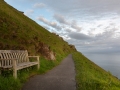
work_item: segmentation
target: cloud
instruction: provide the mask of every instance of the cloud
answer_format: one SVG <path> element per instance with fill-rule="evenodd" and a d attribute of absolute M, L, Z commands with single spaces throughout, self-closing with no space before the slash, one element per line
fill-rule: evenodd
<path fill-rule="evenodd" d="M 71 26 L 72 28 L 77 30 L 77 32 L 81 31 L 81 26 L 80 28 L 77 24 L 77 21 L 73 20 Z"/>
<path fill-rule="evenodd" d="M 79 32 L 80 30 L 81 32 L 81 27 L 80 27 L 77 25 L 73 25 L 75 24 L 71 25 L 71 27 Z"/>
<path fill-rule="evenodd" d="M 100 40 L 103 39 L 101 40 L 113 39 L 117 37 L 117 33 L 115 32 L 119 29 L 113 28 L 109 29 L 108 29 L 101 34 L 101 33 L 96 35 L 95 38 Z M 119 36 L 119 35 L 118 34 L 118 36 Z"/>
<path fill-rule="evenodd" d="M 61 30 L 62 28 L 59 26 L 58 26 L 56 22 L 50 22 L 50 24 L 49 25 L 57 29 L 57 30 Z"/>
<path fill-rule="evenodd" d="M 51 9 L 52 9 L 56 12 L 63 13 L 65 15 L 80 17 L 81 15 L 85 17 L 81 17 L 83 18 L 93 16 L 93 17 L 97 15 L 97 16 L 104 15 L 108 14 L 109 16 L 110 12 L 115 12 L 119 13 L 120 11 L 119 5 L 120 1 L 120 0 L 98 0 L 100 1 L 94 0 L 73 0 L 75 1 L 71 0 L 66 0 L 56 1 L 58 2 L 55 1 L 57 0 L 44 0 L 45 4 L 46 2 L 48 6 L 49 5 Z M 53 1 L 54 2 L 56 2 L 56 3 L 54 5 Z"/>
<path fill-rule="evenodd" d="M 116 31 L 120 31 L 118 29 L 112 28 L 102 33 L 98 34 L 97 35 L 93 37 L 89 35 L 86 35 L 82 33 L 72 32 L 69 34 L 70 39 L 66 41 L 68 41 L 70 43 L 75 45 L 78 51 L 80 51 L 85 54 L 92 54 L 90 53 L 95 54 L 109 54 L 120 53 L 120 47 L 119 49 L 120 45 L 120 42 L 119 44 L 120 38 L 120 33 Z"/>
<path fill-rule="evenodd" d="M 43 17 L 41 16 L 40 15 L 37 19 L 40 21 L 41 21 L 46 24 L 49 25 L 49 21 Z"/>
<path fill-rule="evenodd" d="M 102 41 L 95 42 L 91 41 L 93 42 L 89 41 L 82 42 L 78 41 L 73 41 L 75 42 L 71 41 L 73 43 L 74 43 L 78 51 L 82 51 L 80 52 L 87 54 L 85 53 L 92 54 L 105 54 L 116 53 L 120 53 L 120 47 L 119 49 L 120 45 L 119 43 L 117 46 L 117 43 L 120 39 L 115 41 L 111 40 L 113 41 L 102 42 Z"/>
<path fill-rule="evenodd" d="M 91 39 L 91 37 L 82 33 L 72 32 L 68 35 L 68 36 L 73 39 L 80 40 L 86 40 Z"/>
<path fill-rule="evenodd" d="M 81 32 L 81 27 L 79 26 L 78 25 L 76 20 L 73 20 L 71 21 L 67 19 L 62 15 L 58 14 L 54 14 L 54 16 L 53 16 L 55 19 L 56 20 L 61 24 L 65 25 L 66 27 L 70 27 L 74 29 L 79 32 L 80 30 Z"/>
<path fill-rule="evenodd" d="M 53 21 L 51 22 L 44 18 L 43 16 L 40 16 L 37 18 L 40 21 L 58 30 L 63 30 L 63 32 L 71 32 L 71 31 L 77 31 L 78 32 L 81 31 L 81 27 L 80 27 L 77 25 L 77 21 L 73 20 L 68 22 L 67 19 L 63 16 L 59 14 L 54 14 L 53 18 L 55 18 L 55 19 L 57 22 L 54 22 Z M 58 23 L 60 24 L 58 25 Z M 58 22 L 58 23 L 57 23 Z"/>
<path fill-rule="evenodd" d="M 63 16 L 59 14 L 54 14 L 54 16 L 53 16 L 59 23 L 69 25 L 69 24 L 64 17 L 65 16 Z"/>
<path fill-rule="evenodd" d="M 66 28 L 65 31 L 69 33 L 73 31 L 69 28 Z"/>
<path fill-rule="evenodd" d="M 63 29 L 55 22 L 51 22 L 44 18 L 45 17 L 39 16 L 37 19 L 42 22 L 48 25 L 49 26 L 50 26 L 58 30 L 59 30 Z"/>
<path fill-rule="evenodd" d="M 66 16 L 58 14 L 56 14 L 56 17 L 54 14 L 54 18 L 60 23 L 65 26 L 64 29 L 67 32 L 64 35 L 65 40 L 66 40 L 70 43 L 75 45 L 77 49 L 78 50 L 84 53 L 92 53 L 96 54 L 97 53 L 101 54 L 104 53 L 104 54 L 111 53 L 116 53 L 120 52 L 120 49 L 117 48 L 120 47 L 119 41 L 120 36 L 119 31 L 120 33 L 119 26 L 119 18 L 115 18 L 113 17 L 118 17 L 118 15 L 116 14 L 109 16 L 101 18 L 96 19 L 95 17 L 94 19 L 90 21 L 88 19 L 88 22 L 84 22 L 80 21 L 82 23 L 77 23 L 79 22 L 75 19 L 71 19 L 73 20 L 71 22 L 70 19 L 67 19 Z M 79 18 L 78 20 L 80 20 Z M 119 33 L 116 33 L 117 32 Z M 84 34 L 85 33 L 87 34 Z"/>
<path fill-rule="evenodd" d="M 43 3 L 35 3 L 33 7 L 36 8 L 44 8 L 46 5 Z"/>

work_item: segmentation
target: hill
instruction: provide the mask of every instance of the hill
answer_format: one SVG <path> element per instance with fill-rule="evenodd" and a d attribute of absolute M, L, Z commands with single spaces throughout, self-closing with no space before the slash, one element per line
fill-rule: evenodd
<path fill-rule="evenodd" d="M 32 55 L 41 55 L 47 58 L 47 59 L 51 59 L 49 54 L 48 53 L 52 51 L 56 56 L 60 55 L 64 55 L 66 53 L 70 52 L 75 48 L 70 45 L 66 42 L 60 37 L 54 33 L 51 33 L 47 30 L 41 26 L 39 25 L 34 21 L 25 16 L 22 12 L 17 10 L 11 6 L 4 2 L 4 0 L 0 0 L 0 49 L 4 49 L 23 50 L 28 50 L 29 54 Z"/>
<path fill-rule="evenodd" d="M 34 21 L 24 15 L 23 12 L 17 10 L 11 6 L 7 4 L 4 0 L 0 0 L 0 50 L 28 50 L 30 56 L 31 55 L 39 55 L 40 57 L 40 68 L 37 72 L 36 67 L 35 67 L 24 69 L 19 71 L 18 74 L 18 79 L 14 79 L 12 75 L 12 71 L 2 71 L 2 75 L 0 75 L 0 90 L 19 90 L 29 77 L 38 74 L 44 73 L 59 64 L 64 57 L 70 53 L 73 53 L 73 57 L 75 64 L 76 69 L 76 73 L 77 89 L 80 90 L 119 90 L 120 86 L 120 81 L 116 78 L 109 73 L 111 72 L 107 72 L 92 62 L 83 55 L 81 53 L 77 52 L 76 51 L 75 47 L 72 45 L 70 45 L 66 42 L 60 36 L 50 32 L 41 26 L 39 25 Z"/>
<path fill-rule="evenodd" d="M 34 67 L 26 69 L 20 70 L 18 73 L 18 79 L 15 80 L 12 76 L 12 71 L 2 71 L 2 75 L 0 75 L 0 90 L 18 90 L 18 88 L 21 88 L 22 84 L 31 76 L 35 75 L 36 74 L 44 73 L 59 64 L 60 62 L 65 56 L 74 51 L 76 51 L 75 47 L 73 45 L 69 45 L 66 41 L 63 40 L 63 38 L 56 34 L 50 32 L 41 26 L 39 25 L 34 21 L 29 18 L 23 14 L 23 12 L 17 10 L 13 7 L 7 4 L 4 0 L 0 0 L 0 50 L 27 50 L 30 56 L 31 55 L 39 55 L 40 57 L 40 70 L 36 71 L 36 68 Z M 53 60 L 55 61 L 52 61 Z"/>

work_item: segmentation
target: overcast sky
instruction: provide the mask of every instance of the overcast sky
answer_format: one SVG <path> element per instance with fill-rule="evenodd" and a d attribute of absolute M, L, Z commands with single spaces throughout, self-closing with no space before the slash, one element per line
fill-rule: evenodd
<path fill-rule="evenodd" d="M 120 53 L 120 6 L 120 0 L 5 0 L 6 2 L 14 7 L 19 10 L 24 12 L 24 14 L 32 19 L 44 27 L 51 32 L 54 32 L 58 34 L 64 38 L 65 40 L 74 45 L 77 49 L 79 51 L 83 53 L 104 53 L 102 54 L 109 53 Z"/>

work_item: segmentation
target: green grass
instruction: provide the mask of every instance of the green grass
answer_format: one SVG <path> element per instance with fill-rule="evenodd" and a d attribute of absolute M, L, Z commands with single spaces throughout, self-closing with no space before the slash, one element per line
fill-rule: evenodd
<path fill-rule="evenodd" d="M 17 88 L 20 88 L 21 85 L 19 80 L 18 79 L 16 80 L 12 77 L 6 77 L 8 78 L 0 76 L 0 90 L 21 90 Z M 13 87 L 14 87 L 14 88 L 13 89 Z"/>
<path fill-rule="evenodd" d="M 77 90 L 120 90 L 120 81 L 116 78 L 113 76 L 112 76 L 110 72 L 107 72 L 92 62 L 83 55 L 81 53 L 77 52 L 73 54 L 73 58 L 75 63 L 76 71 L 77 75 L 76 73 Z"/>

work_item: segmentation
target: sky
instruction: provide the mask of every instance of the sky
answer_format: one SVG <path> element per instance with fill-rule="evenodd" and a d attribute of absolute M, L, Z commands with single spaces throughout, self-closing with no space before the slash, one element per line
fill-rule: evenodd
<path fill-rule="evenodd" d="M 29 17 L 36 22 L 47 29 L 48 31 L 53 32 L 59 35 L 65 39 L 63 40 L 65 40 L 71 44 L 76 45 L 74 46 L 78 49 L 77 50 L 85 54 L 93 53 L 94 54 L 98 53 L 99 54 L 120 53 L 120 27 L 120 0 L 5 0 L 6 2 L 12 6 L 20 11 L 23 11 L 25 15 Z"/>

